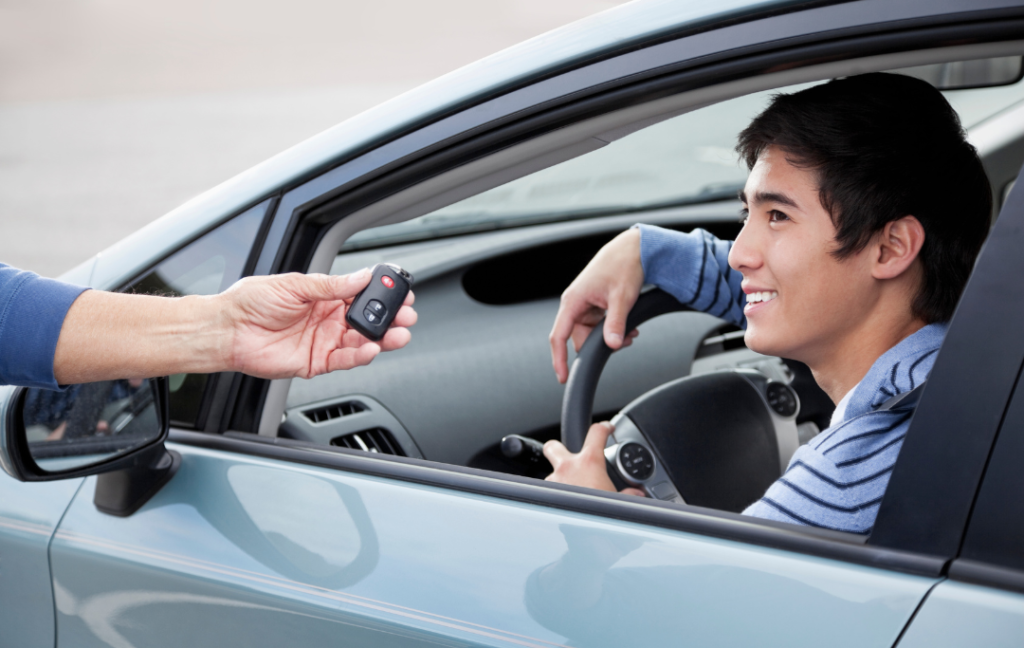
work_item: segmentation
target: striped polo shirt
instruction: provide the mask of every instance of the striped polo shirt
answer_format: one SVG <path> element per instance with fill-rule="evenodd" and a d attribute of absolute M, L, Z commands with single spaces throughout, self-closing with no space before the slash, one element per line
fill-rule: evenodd
<path fill-rule="evenodd" d="M 864 534 L 870 532 L 913 413 L 913 405 L 879 410 L 885 402 L 918 386 L 927 378 L 948 327 L 943 323 L 929 324 L 903 340 L 878 358 L 861 381 L 845 398 L 845 410 L 832 420 L 832 425 L 796 451 L 782 477 L 769 488 L 763 497 L 746 509 L 745 514 L 774 520 Z M 700 228 L 686 234 L 641 224 L 641 257 L 646 283 L 654 284 L 695 309 L 710 313 L 744 328 L 747 324 L 743 313 L 745 297 L 740 287 L 742 275 L 728 266 L 728 255 L 733 242 L 720 240 Z"/>

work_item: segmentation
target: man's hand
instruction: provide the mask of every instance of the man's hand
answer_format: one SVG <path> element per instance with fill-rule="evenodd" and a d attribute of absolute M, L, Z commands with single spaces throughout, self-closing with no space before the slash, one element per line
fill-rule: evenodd
<path fill-rule="evenodd" d="M 605 491 L 616 492 L 615 487 L 607 473 L 604 451 L 608 438 L 615 429 L 608 421 L 591 425 L 580 453 L 574 455 L 561 442 L 553 440 L 544 444 L 544 454 L 555 470 L 545 480 L 592 488 Z M 640 489 L 626 488 L 620 492 L 644 497 L 644 493 Z"/>
<path fill-rule="evenodd" d="M 607 314 L 603 338 L 610 348 L 617 349 L 630 344 L 638 332 L 632 331 L 627 335 L 625 330 L 626 318 L 638 298 L 644 278 L 640 255 L 640 233 L 638 229 L 630 229 L 620 234 L 601 249 L 562 295 L 559 309 L 549 338 L 554 369 L 559 383 L 565 383 L 568 377 L 566 342 L 571 338 L 577 353 L 595 325 Z"/>
<path fill-rule="evenodd" d="M 219 296 L 231 332 L 230 363 L 236 371 L 263 378 L 311 377 L 333 371 L 367 365 L 380 352 L 398 349 L 406 345 L 411 337 L 407 328 L 417 322 L 417 315 L 412 306 L 414 295 L 410 292 L 388 331 L 379 343 L 370 341 L 346 323 L 345 314 L 354 297 L 367 286 L 371 278 L 369 269 L 343 276 L 293 274 L 253 277 L 241 280 Z"/>

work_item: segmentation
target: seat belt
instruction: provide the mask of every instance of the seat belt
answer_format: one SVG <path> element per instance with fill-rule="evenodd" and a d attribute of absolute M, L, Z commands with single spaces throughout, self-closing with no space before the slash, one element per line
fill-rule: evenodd
<path fill-rule="evenodd" d="M 894 396 L 881 404 L 875 411 L 883 411 L 895 409 L 903 409 L 916 407 L 927 380 L 911 390 Z"/>

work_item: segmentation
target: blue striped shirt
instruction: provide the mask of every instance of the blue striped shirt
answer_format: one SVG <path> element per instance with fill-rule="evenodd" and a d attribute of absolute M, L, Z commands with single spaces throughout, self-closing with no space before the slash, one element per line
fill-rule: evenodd
<path fill-rule="evenodd" d="M 877 408 L 892 398 L 915 388 L 928 377 L 948 325 L 937 323 L 925 326 L 880 356 L 851 393 L 841 419 L 796 451 L 782 477 L 770 487 L 763 497 L 745 510 L 745 514 L 769 519 L 857 533 L 870 532 L 913 413 L 913 405 L 883 410 Z M 733 242 L 720 240 L 700 228 L 687 234 L 641 224 L 641 256 L 646 282 L 654 284 L 696 309 L 713 314 L 745 328 L 745 296 L 740 288 L 741 274 L 728 267 L 728 255 Z"/>

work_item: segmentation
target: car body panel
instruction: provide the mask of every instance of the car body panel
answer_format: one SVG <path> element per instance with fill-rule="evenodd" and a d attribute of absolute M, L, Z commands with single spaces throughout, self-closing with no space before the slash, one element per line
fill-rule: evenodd
<path fill-rule="evenodd" d="M 51 648 L 55 645 L 53 605 L 53 594 L 49 574 L 48 549 L 52 534 L 82 482 L 81 478 L 46 483 L 20 482 L 0 471 L 0 645 L 23 648 Z"/>
<path fill-rule="evenodd" d="M 915 616 L 906 633 L 898 644 L 899 648 L 947 648 L 967 646 L 984 646 L 988 648 L 1019 647 L 1024 641 L 1024 594 L 994 590 L 969 584 L 947 581 L 936 586 Z"/>
<path fill-rule="evenodd" d="M 831 645 L 890 646 L 935 580 L 625 522 L 433 487 L 171 444 L 184 457 L 180 471 L 152 500 L 131 517 L 119 519 L 100 514 L 91 502 L 96 478 L 88 479 L 63 519 L 51 549 L 60 645 L 246 646 L 315 645 L 371 641 L 376 645 L 675 645 L 683 639 L 697 644 L 817 646 L 827 631 Z M 544 580 L 544 571 L 566 569 L 572 577 Z"/>

